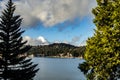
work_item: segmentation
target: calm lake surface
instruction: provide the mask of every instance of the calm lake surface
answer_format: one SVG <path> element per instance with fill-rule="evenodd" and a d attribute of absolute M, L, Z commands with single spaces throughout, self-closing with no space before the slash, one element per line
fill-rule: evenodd
<path fill-rule="evenodd" d="M 86 80 L 82 72 L 77 68 L 79 63 L 81 63 L 85 60 L 77 59 L 79 58 L 69 59 L 53 58 L 41 58 L 37 57 L 39 58 L 33 58 L 33 62 L 38 64 L 38 66 L 40 69 L 37 74 L 34 80 Z"/>

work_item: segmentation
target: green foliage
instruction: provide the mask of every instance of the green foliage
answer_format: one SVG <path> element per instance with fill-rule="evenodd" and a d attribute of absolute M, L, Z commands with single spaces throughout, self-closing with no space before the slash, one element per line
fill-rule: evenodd
<path fill-rule="evenodd" d="M 118 80 L 116 79 L 120 78 L 120 0 L 97 0 L 98 6 L 92 10 L 92 11 L 95 16 L 94 22 L 96 26 L 95 32 L 94 36 L 88 39 L 87 42 L 86 51 L 84 57 L 86 61 L 86 63 L 80 64 L 79 67 L 81 66 L 81 68 L 80 68 L 86 75 L 88 79 L 89 80 Z M 88 67 L 89 71 L 88 69 L 86 73 L 86 67 Z M 87 65 L 89 66 L 84 66 L 84 65 L 88 64 Z M 88 72 L 91 70 L 92 70 L 92 72 Z M 82 67 L 83 65 L 84 67 Z M 92 75 L 92 79 L 91 77 Z"/>
<path fill-rule="evenodd" d="M 2 13 L 0 21 L 0 80 L 33 80 L 33 78 L 35 75 L 35 73 L 39 70 L 34 68 L 38 65 L 32 63 L 31 60 L 32 59 L 26 59 L 25 53 L 32 47 L 28 46 L 23 45 L 28 41 L 23 42 L 22 40 L 24 39 L 21 37 L 21 34 L 25 31 L 21 31 L 20 25 L 22 20 L 19 15 L 14 15 L 15 7 L 13 4 L 12 0 L 9 0 L 7 6 L 6 4 L 6 8 Z"/>
<path fill-rule="evenodd" d="M 83 57 L 85 50 L 85 46 L 81 46 L 77 48 L 76 48 L 71 51 L 71 54 L 75 57 Z"/>

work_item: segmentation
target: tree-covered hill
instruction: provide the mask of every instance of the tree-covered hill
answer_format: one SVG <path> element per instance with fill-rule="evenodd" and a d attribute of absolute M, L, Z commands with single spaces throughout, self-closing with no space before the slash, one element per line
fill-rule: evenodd
<path fill-rule="evenodd" d="M 60 56 L 61 53 L 63 56 L 67 56 L 65 55 L 70 54 L 74 57 L 78 57 L 82 56 L 85 50 L 85 46 L 82 46 L 78 47 L 73 45 L 62 43 L 54 43 L 49 45 L 45 45 L 33 46 L 31 49 L 31 51 L 30 49 L 28 53 L 30 54 L 34 54 L 34 56 Z"/>

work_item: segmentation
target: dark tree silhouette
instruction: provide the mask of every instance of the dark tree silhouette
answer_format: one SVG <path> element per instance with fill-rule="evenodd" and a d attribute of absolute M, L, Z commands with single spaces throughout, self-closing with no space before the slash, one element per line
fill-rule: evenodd
<path fill-rule="evenodd" d="M 38 70 L 39 69 L 35 69 L 37 65 L 38 64 L 33 64 L 33 62 L 31 62 L 31 59 L 27 59 L 25 53 L 26 55 L 26 52 L 32 47 L 25 45 L 27 41 L 23 41 L 23 39 L 21 35 L 24 31 L 22 31 L 20 27 L 22 19 L 19 15 L 14 15 L 15 7 L 15 6 L 12 1 L 13 0 L 9 0 L 7 6 L 6 4 L 6 8 L 2 13 L 0 21 L 0 80 L 33 80 L 33 78 Z"/>

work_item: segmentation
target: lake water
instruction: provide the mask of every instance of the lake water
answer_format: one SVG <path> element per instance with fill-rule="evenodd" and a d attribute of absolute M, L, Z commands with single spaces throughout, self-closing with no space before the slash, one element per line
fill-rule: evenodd
<path fill-rule="evenodd" d="M 33 62 L 37 63 L 39 68 L 40 68 L 40 69 L 35 77 L 35 79 L 33 80 L 86 80 L 83 74 L 78 68 L 78 64 L 83 62 L 85 60 L 77 59 L 79 58 L 69 59 L 53 58 L 33 58 Z"/>

